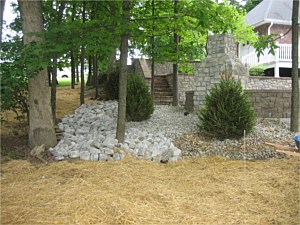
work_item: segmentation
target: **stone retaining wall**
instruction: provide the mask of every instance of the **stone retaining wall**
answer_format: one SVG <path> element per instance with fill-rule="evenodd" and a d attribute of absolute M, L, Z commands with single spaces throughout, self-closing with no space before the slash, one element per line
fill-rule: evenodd
<path fill-rule="evenodd" d="M 291 78 L 273 78 L 275 77 L 250 76 L 248 82 L 246 86 L 246 89 L 255 90 L 291 90 L 292 87 L 291 86 L 292 83 Z"/>
<path fill-rule="evenodd" d="M 133 62 L 132 66 L 133 68 L 133 73 L 134 75 L 138 75 L 142 77 L 145 81 L 145 82 L 148 87 L 150 91 L 151 89 L 151 76 L 149 77 L 150 76 L 145 76 L 145 71 L 143 70 L 146 70 L 142 68 L 141 64 L 139 59 L 134 59 Z"/>
<path fill-rule="evenodd" d="M 157 75 L 164 75 L 168 74 L 173 73 L 173 63 L 171 62 L 166 62 L 162 63 L 155 63 L 154 70 L 154 74 Z M 148 67 L 150 70 L 151 72 L 151 60 L 147 59 L 149 60 L 146 60 L 146 61 L 148 65 Z"/>
<path fill-rule="evenodd" d="M 251 93 L 249 98 L 255 110 L 256 114 L 258 117 L 267 118 L 289 118 L 291 114 L 291 90 L 246 90 Z"/>
<path fill-rule="evenodd" d="M 185 103 L 186 94 L 184 94 L 188 91 L 193 91 L 195 88 L 195 76 L 190 74 L 178 74 L 178 87 L 179 103 L 180 105 L 184 105 Z M 173 74 L 169 74 L 165 76 L 167 77 L 167 81 L 172 91 L 173 85 Z"/>

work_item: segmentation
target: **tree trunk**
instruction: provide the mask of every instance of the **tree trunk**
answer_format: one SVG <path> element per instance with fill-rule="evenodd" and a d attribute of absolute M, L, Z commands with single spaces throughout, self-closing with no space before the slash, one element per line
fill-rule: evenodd
<path fill-rule="evenodd" d="M 50 66 L 47 67 L 48 81 L 49 87 L 51 87 L 52 83 L 51 85 L 51 81 L 52 77 L 51 79 L 52 75 L 52 67 Z"/>
<path fill-rule="evenodd" d="M 81 47 L 81 55 L 80 59 L 81 65 L 81 83 L 80 100 L 80 105 L 84 104 L 84 94 L 85 84 L 84 80 L 85 82 L 84 73 L 84 64 L 85 52 L 85 48 L 83 44 Z M 85 22 L 85 17 L 86 5 L 86 1 L 83 1 L 83 5 L 82 18 L 84 24 Z"/>
<path fill-rule="evenodd" d="M 126 31 L 125 33 L 121 34 L 121 44 L 120 49 L 121 53 L 120 58 L 120 64 L 119 85 L 119 92 L 118 113 L 117 125 L 116 138 L 117 138 L 119 143 L 123 143 L 125 138 L 125 133 L 126 111 L 126 105 L 127 83 L 127 63 L 128 47 L 128 43 L 129 35 Z M 130 9 L 130 0 L 123 0 L 123 16 L 124 26 L 128 26 Z"/>
<path fill-rule="evenodd" d="M 74 48 L 72 48 L 70 53 L 71 57 L 71 88 L 74 89 L 75 89 L 75 85 L 76 71 L 76 66 L 75 55 L 74 51 L 75 52 Z M 72 17 L 71 19 L 72 23 L 75 21 L 76 7 L 75 1 L 74 3 L 73 1 L 72 10 Z"/>
<path fill-rule="evenodd" d="M 54 123 L 56 123 L 56 98 L 57 82 L 57 56 L 54 56 L 53 59 L 52 75 L 51 92 L 51 102 L 52 114 Z"/>
<path fill-rule="evenodd" d="M 75 62 L 76 76 L 76 82 L 79 83 L 80 82 L 79 77 L 79 66 L 78 55 L 75 55 Z"/>
<path fill-rule="evenodd" d="M 154 0 L 152 0 L 152 29 L 151 46 L 151 51 L 152 55 L 151 64 L 151 94 L 154 100 L 154 74 L 155 76 L 154 72 L 155 66 L 154 49 L 154 43 L 155 39 L 154 34 L 155 27 L 154 26 L 154 19 L 155 11 L 154 4 Z"/>
<path fill-rule="evenodd" d="M 81 82 L 80 101 L 80 105 L 84 104 L 84 97 L 85 85 L 84 70 L 84 65 L 85 49 L 83 45 L 81 48 L 81 59 L 80 57 L 81 65 L 81 72 L 80 70 L 81 75 L 81 79 L 80 84 Z"/>
<path fill-rule="evenodd" d="M 96 100 L 99 96 L 99 91 L 98 76 L 98 62 L 97 55 L 94 55 L 93 62 L 93 70 L 94 78 L 95 94 L 95 98 Z"/>
<path fill-rule="evenodd" d="M 5 0 L 0 0 L 1 13 L 0 16 L 0 45 L 2 42 L 2 37 L 3 23 L 4 8 L 5 6 Z"/>
<path fill-rule="evenodd" d="M 173 106 L 178 106 L 179 102 L 178 101 L 178 51 L 179 37 L 176 32 L 176 28 L 175 26 L 174 35 L 174 39 L 175 47 L 174 51 L 176 58 L 174 63 L 173 64 Z M 176 23 L 178 11 L 178 0 L 174 0 L 174 13 L 175 25 L 176 27 Z"/>
<path fill-rule="evenodd" d="M 298 132 L 299 130 L 299 84 L 298 63 L 298 42 L 299 35 L 298 37 L 299 31 L 298 19 L 299 11 L 299 0 L 293 0 L 292 22 L 292 93 L 291 104 L 292 102 L 291 109 L 291 125 L 290 130 L 294 132 Z"/>
<path fill-rule="evenodd" d="M 92 86 L 93 82 L 92 75 L 92 56 L 89 56 L 88 59 L 88 76 L 86 84 L 86 86 Z"/>
<path fill-rule="evenodd" d="M 58 85 L 57 78 L 57 64 L 58 58 L 57 54 L 54 54 L 53 59 L 53 70 L 52 77 L 51 96 L 51 102 L 53 118 L 54 123 L 56 123 L 56 101 L 57 83 Z M 56 21 L 58 26 L 61 24 L 66 3 L 63 1 L 61 1 L 61 2 L 58 9 L 57 15 L 57 19 Z M 56 36 L 56 40 L 59 41 L 58 36 Z"/>
<path fill-rule="evenodd" d="M 71 57 L 71 88 L 74 89 L 75 89 L 75 82 L 76 70 L 75 72 L 76 67 L 74 55 L 74 51 L 72 49 L 71 51 L 71 55 L 70 53 Z"/>
<path fill-rule="evenodd" d="M 29 114 L 29 146 L 32 148 L 44 144 L 47 148 L 56 145 L 57 143 L 53 120 L 51 107 L 50 90 L 48 83 L 47 69 L 46 68 L 38 72 L 36 76 L 29 78 L 28 84 L 29 96 L 30 113 Z M 32 42 L 44 42 L 44 37 L 35 35 L 32 35 L 32 33 L 44 31 L 43 23 L 42 6 L 41 1 L 34 1 L 18 0 L 22 22 L 23 37 L 24 45 L 30 44 Z"/>
<path fill-rule="evenodd" d="M 114 50 L 109 57 L 109 61 L 108 70 L 107 78 L 108 80 L 115 69 L 116 57 L 116 50 Z"/>

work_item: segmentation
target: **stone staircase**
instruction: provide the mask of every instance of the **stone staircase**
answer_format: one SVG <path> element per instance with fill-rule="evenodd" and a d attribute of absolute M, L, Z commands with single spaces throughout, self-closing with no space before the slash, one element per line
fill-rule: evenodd
<path fill-rule="evenodd" d="M 168 105 L 172 104 L 173 98 L 172 91 L 166 79 L 166 76 L 154 76 L 154 104 L 161 105 Z"/>

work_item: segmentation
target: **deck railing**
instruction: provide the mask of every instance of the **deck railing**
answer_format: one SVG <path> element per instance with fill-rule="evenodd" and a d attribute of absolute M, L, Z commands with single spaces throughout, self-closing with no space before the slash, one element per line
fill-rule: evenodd
<path fill-rule="evenodd" d="M 275 55 L 270 54 L 268 53 L 269 51 L 268 49 L 264 50 L 264 54 L 259 57 L 258 59 L 257 54 L 255 51 L 254 51 L 242 57 L 241 60 L 243 64 L 249 67 L 254 66 L 260 64 L 264 64 L 280 62 L 292 62 L 292 45 L 290 44 L 277 44 L 279 48 L 278 47 L 275 51 Z"/>

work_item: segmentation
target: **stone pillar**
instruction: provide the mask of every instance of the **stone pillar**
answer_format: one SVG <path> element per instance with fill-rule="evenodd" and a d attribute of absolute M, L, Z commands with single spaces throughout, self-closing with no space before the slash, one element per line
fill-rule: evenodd
<path fill-rule="evenodd" d="M 189 91 L 185 92 L 186 97 L 185 98 L 185 110 L 189 112 L 193 112 L 194 108 L 194 103 L 193 99 L 194 95 L 194 91 Z"/>
<path fill-rule="evenodd" d="M 249 77 L 249 71 L 242 63 L 238 58 L 236 48 L 237 47 L 235 37 L 231 35 L 227 34 L 222 34 L 220 35 L 213 35 L 208 37 L 208 54 L 207 58 L 202 61 L 200 65 L 195 72 L 195 83 L 194 104 L 196 109 L 200 108 L 203 104 L 206 96 L 209 92 L 213 86 L 219 83 L 222 76 L 227 75 L 231 75 L 236 79 L 240 79 L 244 88 L 246 87 Z"/>

